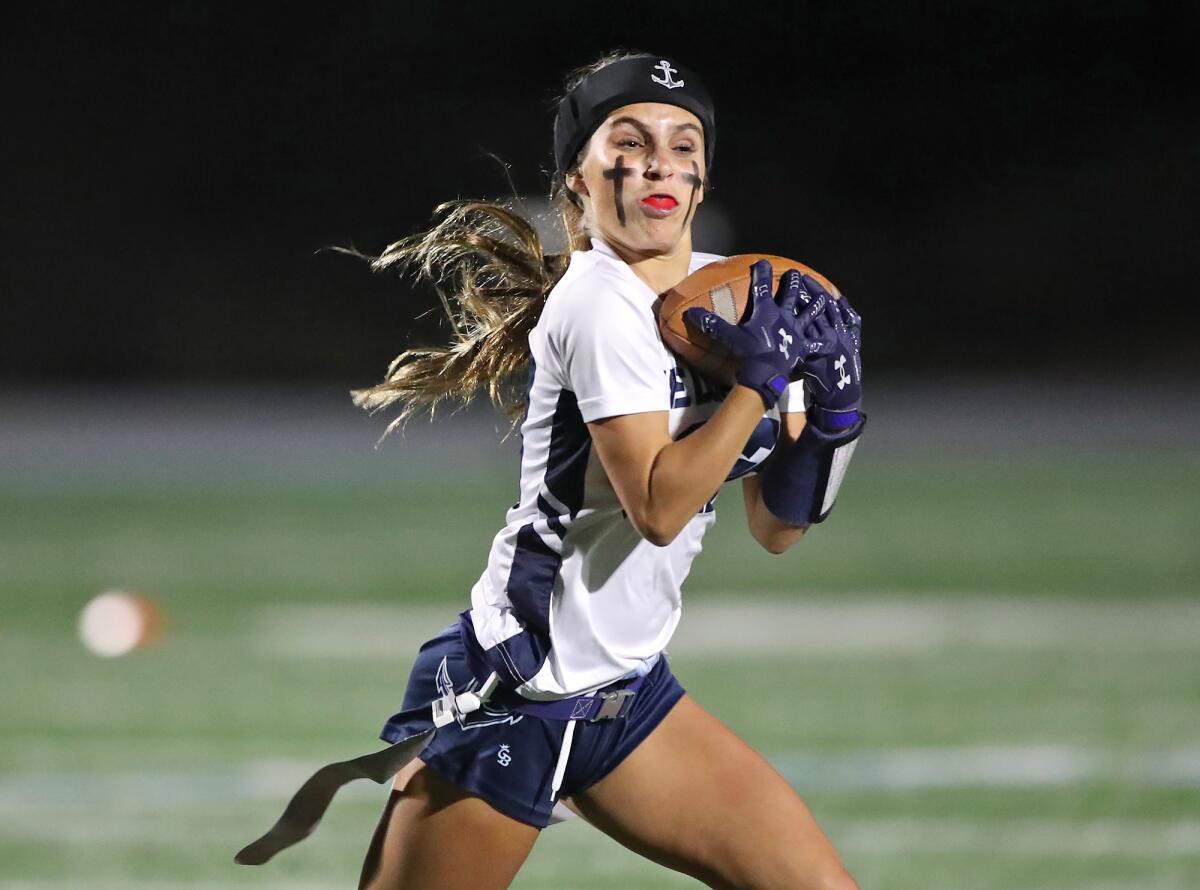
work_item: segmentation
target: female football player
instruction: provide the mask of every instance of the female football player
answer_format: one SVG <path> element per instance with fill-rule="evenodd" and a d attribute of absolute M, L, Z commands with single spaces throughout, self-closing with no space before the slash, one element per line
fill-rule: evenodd
<path fill-rule="evenodd" d="M 751 535 L 772 554 L 785 551 L 828 512 L 853 442 L 862 428 L 857 316 L 811 278 L 789 270 L 773 296 L 767 263 L 752 268 L 751 313 L 739 326 L 693 309 L 687 320 L 741 359 L 736 385 L 724 388 L 698 376 L 663 346 L 654 317 L 657 296 L 717 257 L 692 251 L 692 221 L 704 198 L 716 136 L 713 104 L 694 72 L 656 56 L 616 53 L 579 72 L 569 84 L 555 120 L 556 197 L 561 209 L 570 252 L 547 256 L 528 222 L 495 204 L 453 203 L 433 230 L 388 247 L 374 267 L 414 266 L 441 284 L 458 339 L 450 347 L 410 350 L 395 360 L 384 382 L 355 396 L 368 409 L 400 404 L 400 419 L 446 399 L 468 400 L 480 388 L 504 405 L 507 383 L 522 371 L 520 499 L 492 544 L 487 565 L 458 621 L 422 647 L 410 677 L 403 710 L 387 722 L 381 737 L 396 744 L 436 726 L 424 751 L 398 774 L 363 867 L 361 888 L 503 888 L 509 885 L 559 801 L 632 850 L 714 887 L 847 890 L 856 886 L 802 800 L 768 763 L 683 691 L 662 654 L 680 618 L 680 588 L 714 518 L 713 495 L 727 479 L 741 477 Z"/>

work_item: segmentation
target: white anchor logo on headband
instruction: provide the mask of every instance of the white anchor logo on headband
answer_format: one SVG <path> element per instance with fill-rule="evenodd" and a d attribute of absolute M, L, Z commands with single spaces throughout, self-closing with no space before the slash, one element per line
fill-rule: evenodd
<path fill-rule="evenodd" d="M 667 60 L 662 60 L 655 66 L 655 69 L 661 69 L 665 77 L 660 77 L 652 74 L 652 80 L 670 89 L 684 86 L 685 82 L 681 80 L 677 81 L 672 78 L 672 74 L 677 72 L 677 69 L 673 68 Z"/>

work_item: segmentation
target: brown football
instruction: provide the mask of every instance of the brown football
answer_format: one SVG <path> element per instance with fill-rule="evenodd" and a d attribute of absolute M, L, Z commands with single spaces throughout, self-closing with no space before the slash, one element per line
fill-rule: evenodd
<path fill-rule="evenodd" d="M 658 309 L 658 320 L 661 337 L 665 345 L 686 362 L 712 379 L 733 385 L 739 361 L 725 349 L 700 332 L 686 325 L 682 314 L 688 309 L 698 307 L 715 313 L 728 322 L 736 324 L 743 320 L 749 303 L 750 267 L 761 258 L 770 262 L 772 269 L 772 292 L 777 288 L 781 277 L 790 268 L 815 278 L 832 296 L 840 297 L 840 292 L 831 281 L 805 264 L 779 256 L 756 254 L 745 254 L 729 257 L 701 268 L 661 296 Z"/>

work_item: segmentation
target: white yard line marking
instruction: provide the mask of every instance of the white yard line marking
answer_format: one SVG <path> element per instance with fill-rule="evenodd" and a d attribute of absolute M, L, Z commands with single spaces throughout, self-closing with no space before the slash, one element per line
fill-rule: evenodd
<path fill-rule="evenodd" d="M 1135 819 L 1098 817 L 1094 819 L 994 818 L 941 818 L 914 815 L 900 818 L 825 819 L 825 827 L 837 847 L 846 853 L 861 856 L 974 853 L 1000 858 L 1048 856 L 1200 857 L 1200 819 Z M 135 840 L 140 845 L 169 845 L 224 840 L 231 830 L 219 826 L 199 833 L 195 822 L 164 820 L 159 812 L 136 820 L 119 814 L 100 821 L 64 810 L 56 813 L 32 814 L 33 818 L 0 821 L 6 838 L 82 846 L 90 844 L 110 847 Z M 194 883 L 134 882 L 130 885 L 142 888 L 177 886 L 201 890 L 216 885 L 206 882 Z M 27 881 L 26 885 L 44 890 L 68 883 Z M 327 884 L 287 885 L 296 888 L 324 888 Z M 0 883 L 0 890 L 7 890 L 15 885 Z M 94 890 L 107 885 L 87 883 Z"/>
<path fill-rule="evenodd" d="M 976 853 L 992 857 L 1062 856 L 1089 857 L 1118 855 L 1137 858 L 1167 856 L 1200 857 L 1200 820 L 1173 821 L 1116 819 L 1076 820 L 1046 819 L 994 820 L 933 819 L 925 818 L 884 819 L 867 818 L 829 825 L 828 829 L 834 844 L 847 853 L 862 855 L 910 855 L 914 853 Z"/>
<path fill-rule="evenodd" d="M 1017 745 L 881 749 L 835 754 L 788 752 L 768 757 L 776 768 L 802 792 L 809 791 L 901 791 L 935 789 L 984 788 L 1048 789 L 1111 782 L 1134 788 L 1200 788 L 1200 749 L 1123 752 L 1073 746 L 1039 745 Z"/>
<path fill-rule="evenodd" d="M 956 598 L 929 597 L 791 601 L 756 597 L 689 602 L 670 648 L 673 654 L 691 655 L 907 653 L 957 647 L 1098 652 L 1144 649 L 1200 650 L 1200 602 L 1170 599 L 1100 603 L 1070 600 L 1038 600 L 975 595 Z M 412 659 L 415 647 L 455 619 L 452 608 L 344 603 L 275 605 L 262 609 L 244 641 L 249 649 L 271 656 Z"/>
<path fill-rule="evenodd" d="M 285 801 L 322 763 L 311 761 L 271 759 L 250 761 L 226 770 L 168 771 L 156 770 L 97 772 L 93 771 L 75 772 L 60 770 L 49 773 L 32 772 L 0 777 L 0 819 L 19 819 L 23 811 L 64 807 L 101 807 L 110 812 L 137 812 L 172 806 L 217 807 L 230 802 Z M 371 782 L 351 783 L 338 798 L 370 797 L 371 790 L 383 787 Z"/>
<path fill-rule="evenodd" d="M 883 749 L 831 754 L 791 751 L 772 754 L 768 759 L 802 792 L 875 792 L 975 788 L 1050 789 L 1112 782 L 1128 788 L 1200 788 L 1200 748 L 1153 751 L 1120 751 L 1068 746 L 969 746 L 961 747 Z M 250 761 L 228 771 L 31 773 L 0 777 L 0 826 L 25 826 L 34 831 L 40 813 L 51 826 L 65 812 L 94 813 L 98 807 L 115 816 L 132 819 L 166 809 L 190 808 L 198 813 L 233 802 L 284 802 L 320 763 L 295 760 Z M 339 799 L 370 800 L 383 794 L 382 787 L 368 781 L 350 784 Z"/>

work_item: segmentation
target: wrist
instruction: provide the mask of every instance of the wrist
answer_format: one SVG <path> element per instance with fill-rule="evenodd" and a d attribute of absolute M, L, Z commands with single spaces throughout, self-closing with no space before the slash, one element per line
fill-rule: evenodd
<path fill-rule="evenodd" d="M 764 405 L 764 410 L 768 410 L 774 407 L 786 389 L 789 382 L 787 373 L 755 363 L 743 363 L 737 375 L 737 383 L 758 393 Z"/>
<path fill-rule="evenodd" d="M 806 418 L 808 423 L 825 432 L 836 433 L 854 426 L 862 419 L 861 400 L 851 405 L 839 408 L 828 408 L 815 404 L 810 405 L 806 412 Z"/>
<path fill-rule="evenodd" d="M 736 396 L 739 407 L 739 417 L 744 409 L 744 418 L 754 417 L 756 423 L 774 402 L 769 402 L 769 395 L 765 394 L 759 387 L 752 384 L 736 381 L 734 387 L 726 394 L 725 403 L 732 401 L 732 397 Z"/>

